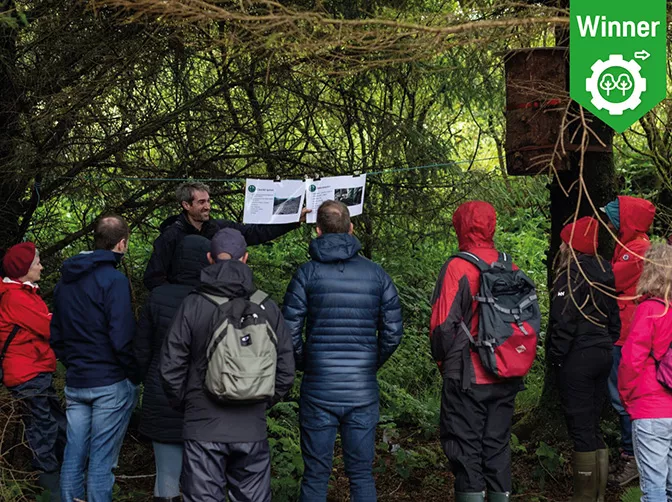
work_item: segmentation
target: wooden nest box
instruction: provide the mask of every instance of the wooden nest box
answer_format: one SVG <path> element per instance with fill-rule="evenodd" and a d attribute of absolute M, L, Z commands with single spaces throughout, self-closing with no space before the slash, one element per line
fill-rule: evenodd
<path fill-rule="evenodd" d="M 506 91 L 506 137 L 505 141 L 507 170 L 510 175 L 532 175 L 571 170 L 571 153 L 580 150 L 582 122 L 578 117 L 580 107 L 569 99 L 569 70 L 568 51 L 566 47 L 552 47 L 511 51 L 505 57 Z M 588 112 L 584 110 L 585 119 L 592 131 L 588 150 L 611 152 L 611 133 Z M 596 128 L 591 125 L 597 121 Z"/>

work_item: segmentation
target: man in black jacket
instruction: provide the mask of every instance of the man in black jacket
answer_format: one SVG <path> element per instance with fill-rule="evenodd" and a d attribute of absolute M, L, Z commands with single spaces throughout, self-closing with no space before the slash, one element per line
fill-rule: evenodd
<path fill-rule="evenodd" d="M 172 409 L 163 390 L 159 374 L 159 363 L 161 347 L 177 310 L 184 299 L 199 286 L 201 271 L 209 265 L 207 255 L 210 250 L 210 240 L 198 235 L 188 235 L 180 243 L 175 254 L 172 268 L 174 273 L 169 277 L 169 282 L 153 289 L 137 324 L 137 332 L 134 342 L 134 351 L 138 365 L 138 370 L 144 383 L 141 417 L 139 431 L 152 440 L 156 467 L 156 474 L 154 492 L 155 502 L 180 501 L 180 478 L 182 467 L 183 446 L 182 442 L 183 412 Z"/>
<path fill-rule="evenodd" d="M 224 501 L 228 490 L 230 499 L 239 502 L 265 502 L 271 500 L 270 479 L 270 456 L 266 427 L 266 408 L 281 399 L 289 390 L 293 382 L 295 369 L 290 336 L 277 305 L 270 298 L 261 303 L 267 318 L 277 337 L 277 364 L 275 384 L 275 395 L 271 403 L 227 406 L 217 402 L 206 394 L 204 387 L 204 377 L 208 363 L 206 354 L 210 336 L 210 321 L 217 308 L 207 297 L 193 293 L 185 299 L 178 310 L 162 347 L 160 362 L 160 374 L 166 394 L 172 406 L 185 409 L 183 433 L 184 445 L 182 488 L 185 502 Z M 203 270 L 199 290 L 207 294 L 227 298 L 249 298 L 255 291 L 251 270 L 247 265 L 246 243 L 241 233 L 233 229 L 222 229 L 213 237 L 209 259 L 212 265 Z"/>
<path fill-rule="evenodd" d="M 218 230 L 225 228 L 232 228 L 240 231 L 248 245 L 256 245 L 270 241 L 298 227 L 300 223 L 295 223 L 279 225 L 247 225 L 225 220 L 214 220 L 210 219 L 211 206 L 210 202 L 209 187 L 202 183 L 182 183 L 176 190 L 177 201 L 183 211 L 172 223 L 162 227 L 161 233 L 154 243 L 154 249 L 146 268 L 143 280 L 146 287 L 150 290 L 168 281 L 173 256 L 179 242 L 187 235 L 197 234 L 211 239 Z M 307 210 L 303 209 L 302 221 L 304 221 Z"/>

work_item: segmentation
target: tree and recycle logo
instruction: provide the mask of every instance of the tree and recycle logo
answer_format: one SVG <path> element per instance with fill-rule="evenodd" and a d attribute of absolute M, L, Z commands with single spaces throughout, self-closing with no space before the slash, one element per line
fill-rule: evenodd
<path fill-rule="evenodd" d="M 647 0 L 643 2 L 631 2 L 607 0 L 570 0 L 570 97 L 616 131 L 622 133 L 663 100 L 667 93 L 667 0 Z"/>
<path fill-rule="evenodd" d="M 599 110 L 607 110 L 610 115 L 623 115 L 625 110 L 634 110 L 642 103 L 641 96 L 646 91 L 647 81 L 640 74 L 641 66 L 634 60 L 625 60 L 623 55 L 611 55 L 607 61 L 598 60 L 591 68 L 593 73 L 586 81 L 586 91 L 591 93 L 591 103 Z M 624 98 L 628 91 L 632 91 L 626 99 L 619 101 L 619 90 Z"/>

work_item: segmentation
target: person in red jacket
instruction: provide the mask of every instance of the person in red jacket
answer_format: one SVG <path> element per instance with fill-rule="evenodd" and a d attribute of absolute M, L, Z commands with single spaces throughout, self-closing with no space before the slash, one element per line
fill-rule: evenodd
<path fill-rule="evenodd" d="M 456 258 L 448 261 L 441 271 L 433 294 L 430 330 L 432 354 L 443 374 L 443 383 L 440 426 L 442 446 L 455 476 L 455 502 L 483 502 L 488 489 L 488 502 L 503 502 L 509 500 L 511 488 L 511 454 L 509 444 L 515 397 L 523 387 L 522 379 L 500 379 L 484 368 L 477 353 L 470 350 L 468 337 L 460 330 L 460 323 L 470 308 L 472 313 L 471 334 L 478 337 L 478 318 L 473 297 L 479 291 L 480 273 L 477 267 L 462 259 Z M 496 224 L 496 210 L 487 202 L 473 201 L 462 204 L 452 216 L 460 251 L 470 252 L 489 263 L 497 261 L 499 256 L 493 241 Z"/>
<path fill-rule="evenodd" d="M 621 196 L 609 203 L 602 209 L 607 215 L 611 228 L 617 232 L 618 239 L 612 261 L 621 320 L 621 334 L 613 349 L 613 360 L 609 383 L 609 392 L 612 405 L 619 415 L 621 434 L 621 450 L 620 465 L 616 464 L 617 473 L 613 479 L 622 487 L 639 477 L 633 451 L 631 420 L 620 401 L 617 381 L 618 369 L 621 358 L 621 349 L 628 336 L 631 321 L 637 306 L 637 285 L 643 269 L 643 257 L 649 248 L 650 242 L 647 234 L 653 222 L 655 214 L 655 206 L 650 202 L 640 198 L 625 196 Z"/>
<path fill-rule="evenodd" d="M 669 349 L 672 339 L 672 247 L 665 244 L 656 244 L 649 250 L 638 287 L 636 292 L 646 298 L 636 309 L 629 334 L 622 349 L 622 357 L 618 375 L 618 386 L 623 405 L 633 420 L 632 425 L 634 451 L 640 474 L 640 485 L 644 500 L 652 502 L 664 502 L 672 499 L 672 393 L 660 384 L 656 377 L 657 363 Z"/>
<path fill-rule="evenodd" d="M 37 283 L 40 279 L 42 267 L 38 253 L 33 243 L 25 242 L 9 248 L 2 260 L 4 277 L 0 285 L 0 346 L 5 353 L 2 363 L 4 384 L 15 398 L 21 401 L 26 410 L 23 416 L 26 438 L 33 452 L 33 467 L 41 473 L 38 479 L 39 484 L 50 491 L 52 501 L 60 500 L 59 473 L 65 442 L 66 421 L 64 413 L 52 384 L 52 375 L 56 368 L 56 357 L 49 344 L 51 315 L 47 306 L 39 295 Z"/>

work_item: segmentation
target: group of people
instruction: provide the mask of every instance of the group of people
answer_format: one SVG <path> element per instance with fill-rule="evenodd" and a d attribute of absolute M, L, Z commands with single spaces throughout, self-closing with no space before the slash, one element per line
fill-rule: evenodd
<path fill-rule="evenodd" d="M 636 433 L 672 417 L 672 394 L 656 380 L 656 364 L 672 342 L 672 332 L 655 329 L 651 323 L 664 325 L 671 293 L 666 290 L 672 283 L 672 275 L 667 261 L 672 254 L 672 247 L 665 244 L 652 245 L 647 234 L 655 217 L 655 207 L 648 201 L 633 197 L 622 196 L 603 207 L 609 230 L 617 238 L 613 258 L 609 263 L 597 254 L 599 221 L 586 216 L 565 227 L 562 234 L 563 243 L 556 265 L 555 281 L 552 293 L 547 360 L 555 369 L 569 432 L 573 442 L 574 492 L 576 501 L 603 500 L 608 480 L 623 487 L 639 477 L 646 501 L 668 500 L 672 493 L 672 470 L 666 468 L 672 444 L 655 455 L 651 449 L 655 442 L 670 439 L 670 434 L 656 438 Z M 608 451 L 600 430 L 600 416 L 607 396 L 619 416 L 621 436 L 620 453 L 610 470 Z"/>
<path fill-rule="evenodd" d="M 0 298 L 0 346 L 3 350 L 4 383 L 24 407 L 27 440 L 32 450 L 39 484 L 51 491 L 52 500 L 101 502 L 112 500 L 114 473 L 126 430 L 143 384 L 139 431 L 152 440 L 156 467 L 155 500 L 162 501 L 271 501 L 270 447 L 267 440 L 266 411 L 285 396 L 294 382 L 295 367 L 303 371 L 300 404 L 301 444 L 305 466 L 301 490 L 301 501 L 326 500 L 336 436 L 340 429 L 352 500 L 376 501 L 373 467 L 376 426 L 379 418 L 377 372 L 400 344 L 403 330 L 399 295 L 389 276 L 380 266 L 360 256 L 361 245 L 354 235 L 347 205 L 329 200 L 317 209 L 317 238 L 310 243 L 310 261 L 299 268 L 289 285 L 282 309 L 255 285 L 246 246 L 265 242 L 299 226 L 240 225 L 226 220 L 210 220 L 209 187 L 198 182 L 179 186 L 176 196 L 184 212 L 163 225 L 145 274 L 145 285 L 152 291 L 136 323 L 128 279 L 117 269 L 129 244 L 130 230 L 125 220 L 116 214 L 101 217 L 94 227 L 94 249 L 65 260 L 54 294 L 52 314 L 36 292 L 42 268 L 34 244 L 24 242 L 9 249 L 3 257 L 4 289 Z M 225 400 L 212 392 L 212 380 L 227 383 L 226 393 L 270 389 L 263 399 Z M 66 413 L 62 411 L 52 383 L 57 357 L 66 367 Z M 253 366 L 263 359 L 262 347 L 271 345 L 272 367 Z M 235 338 L 242 330 L 263 322 L 263 330 Z M 240 366 L 229 369 L 215 366 L 220 353 L 224 362 Z M 222 331 L 213 331 L 213 321 L 226 316 Z M 254 337 L 259 333 L 271 338 L 272 345 Z M 218 349 L 229 338 L 227 353 Z M 213 366 L 223 375 L 211 375 Z"/>
<path fill-rule="evenodd" d="M 656 210 L 649 201 L 622 195 L 601 209 L 617 245 L 611 262 L 598 256 L 599 220 L 587 216 L 565 226 L 561 233 L 562 243 L 555 266 L 548 333 L 546 360 L 555 370 L 568 430 L 574 445 L 572 502 L 604 501 L 608 479 L 623 487 L 639 477 L 645 501 L 662 502 L 672 498 L 672 392 L 658 381 L 655 370 L 672 343 L 672 247 L 669 243 L 651 245 L 648 235 Z M 464 259 L 450 259 L 442 269 L 432 301 L 431 336 L 432 352 L 444 376 L 441 409 L 441 441 L 455 476 L 455 500 L 459 502 L 484 501 L 497 502 L 509 500 L 511 488 L 510 429 L 516 394 L 523 388 L 522 378 L 500 379 L 485 369 L 481 358 L 462 331 L 465 320 L 470 320 L 471 339 L 478 338 L 479 269 Z M 491 264 L 500 256 L 493 243 L 497 216 L 491 205 L 483 202 L 467 202 L 454 211 L 453 222 L 461 250 Z M 607 395 L 620 418 L 621 442 L 620 454 L 610 469 L 609 454 L 600 430 L 600 418 Z"/>
<path fill-rule="evenodd" d="M 270 501 L 271 472 L 265 413 L 289 392 L 297 369 L 303 372 L 298 406 L 304 469 L 300 498 L 304 502 L 326 501 L 337 432 L 341 435 L 345 471 L 350 480 L 350 499 L 360 502 L 376 501 L 373 466 L 379 407 L 377 372 L 402 341 L 402 314 L 396 287 L 382 267 L 362 257 L 346 204 L 329 200 L 318 208 L 316 234 L 309 247 L 311 260 L 296 270 L 281 307 L 255 286 L 246 248 L 278 237 L 299 225 L 245 225 L 210 218 L 209 188 L 197 182 L 178 186 L 177 199 L 183 211 L 163 224 L 143 279 L 151 293 L 136 323 L 128 279 L 117 269 L 129 244 L 130 228 L 117 214 L 100 217 L 94 228 L 94 249 L 65 260 L 54 294 L 52 314 L 38 294 L 41 266 L 38 252 L 30 241 L 9 248 L 2 260 L 4 278 L 0 286 L 0 354 L 4 384 L 23 405 L 26 436 L 41 485 L 52 492 L 52 500 L 101 502 L 112 500 L 114 473 L 126 430 L 143 384 L 140 432 L 153 441 L 156 474 L 154 493 L 156 501 Z M 569 224 L 562 230 L 549 323 L 547 362 L 555 367 L 569 432 L 574 444 L 574 501 L 604 501 L 610 459 L 599 429 L 602 406 L 608 394 L 621 419 L 622 448 L 613 477 L 623 485 L 639 477 L 646 500 L 660 501 L 672 495 L 672 394 L 656 381 L 656 364 L 672 342 L 672 245 L 651 245 L 647 236 L 656 208 L 643 199 L 620 197 L 603 208 L 610 227 L 619 240 L 611 263 L 598 256 L 598 221 L 590 216 Z M 482 273 L 471 261 L 457 256 L 442 268 L 433 297 L 430 330 L 431 353 L 443 374 L 440 438 L 455 477 L 456 502 L 509 501 L 511 488 L 510 434 L 516 394 L 523 389 L 523 378 L 502 378 L 486 367 L 473 346 L 479 335 L 479 291 Z M 462 204 L 452 216 L 460 251 L 489 264 L 502 258 L 494 243 L 496 215 L 491 204 L 477 201 Z M 57 357 L 66 367 L 66 413 L 62 410 L 52 382 Z"/>

